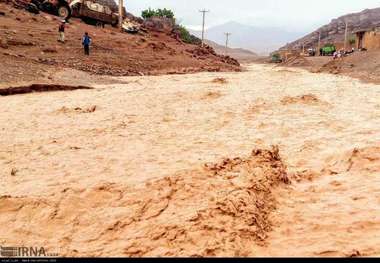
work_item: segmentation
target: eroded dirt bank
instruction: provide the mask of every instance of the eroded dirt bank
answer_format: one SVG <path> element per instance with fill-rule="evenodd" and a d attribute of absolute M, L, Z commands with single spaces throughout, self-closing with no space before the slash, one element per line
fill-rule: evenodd
<path fill-rule="evenodd" d="M 275 68 L 255 64 L 242 73 L 208 73 L 119 79 L 129 84 L 96 85 L 94 90 L 79 90 L 49 93 L 38 93 L 0 97 L 1 108 L 0 119 L 2 135 L 0 139 L 0 221 L 0 245 L 42 245 L 59 249 L 62 255 L 87 256 L 312 256 L 380 256 L 379 216 L 380 206 L 380 155 L 380 88 L 376 85 L 363 83 L 349 78 L 325 74 L 314 74 L 298 69 Z"/>
<path fill-rule="evenodd" d="M 4 88 L 0 89 L 0 96 L 7 96 L 37 92 L 43 92 L 62 91 L 69 91 L 81 89 L 91 89 L 91 87 L 81 86 L 56 85 L 52 84 L 51 85 L 47 84 L 30 84 L 32 85 L 21 86 L 17 86 L 6 88 Z"/>

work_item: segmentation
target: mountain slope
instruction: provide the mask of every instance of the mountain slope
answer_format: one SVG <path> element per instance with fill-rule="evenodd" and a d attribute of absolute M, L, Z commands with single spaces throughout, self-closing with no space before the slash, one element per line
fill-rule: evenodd
<path fill-rule="evenodd" d="M 236 59 L 241 62 L 250 62 L 258 59 L 258 55 L 252 51 L 240 48 L 226 48 L 225 46 L 217 44 L 217 43 L 206 39 L 205 43 L 213 48 L 216 52 L 217 53 L 221 55 L 227 55 L 232 57 Z"/>
<path fill-rule="evenodd" d="M 210 28 L 206 32 L 206 38 L 219 44 L 225 43 L 225 32 L 228 32 L 232 33 L 230 40 L 230 47 L 237 47 L 252 50 L 260 54 L 267 54 L 274 50 L 295 39 L 303 35 L 302 33 L 292 32 L 288 32 L 280 28 L 264 27 L 256 27 L 242 24 L 235 22 L 231 22 Z M 191 31 L 193 35 L 200 37 L 202 33 L 199 31 Z"/>
<path fill-rule="evenodd" d="M 350 38 L 353 37 L 352 34 L 353 31 L 361 29 L 368 29 L 376 27 L 380 27 L 380 8 L 373 9 L 367 9 L 362 12 L 345 15 L 333 20 L 328 24 L 321 27 L 315 31 L 309 34 L 304 37 L 293 42 L 283 47 L 287 49 L 298 49 L 302 48 L 303 43 L 307 47 L 318 46 L 319 32 L 321 32 L 321 43 L 335 43 L 339 45 L 343 45 L 344 41 L 345 25 L 346 21 L 348 24 L 348 28 L 351 35 Z"/>

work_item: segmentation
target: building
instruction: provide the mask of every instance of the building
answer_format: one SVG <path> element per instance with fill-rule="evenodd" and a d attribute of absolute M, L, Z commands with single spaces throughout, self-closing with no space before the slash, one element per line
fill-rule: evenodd
<path fill-rule="evenodd" d="M 380 50 L 380 28 L 362 29 L 352 32 L 356 34 L 356 48 L 361 49 L 363 48 L 369 50 Z"/>

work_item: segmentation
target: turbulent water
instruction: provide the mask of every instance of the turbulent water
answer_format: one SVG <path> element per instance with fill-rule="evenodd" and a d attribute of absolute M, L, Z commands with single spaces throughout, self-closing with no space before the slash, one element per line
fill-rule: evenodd
<path fill-rule="evenodd" d="M 259 65 L 251 65 L 242 73 L 207 73 L 153 77 L 136 77 L 124 79 L 130 84 L 116 85 L 99 85 L 90 90 L 46 92 L 0 97 L 1 110 L 0 163 L 0 246 L 44 246 L 59 250 L 60 255 L 87 256 L 380 256 L 380 246 L 380 86 L 362 83 L 346 77 Z"/>

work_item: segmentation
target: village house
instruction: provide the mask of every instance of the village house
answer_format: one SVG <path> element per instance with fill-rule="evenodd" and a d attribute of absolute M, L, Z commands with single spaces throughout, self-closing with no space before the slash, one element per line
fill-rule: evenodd
<path fill-rule="evenodd" d="M 357 30 L 352 33 L 356 33 L 356 48 L 360 49 L 375 50 L 380 50 L 380 27 L 376 28 L 364 29 Z"/>

